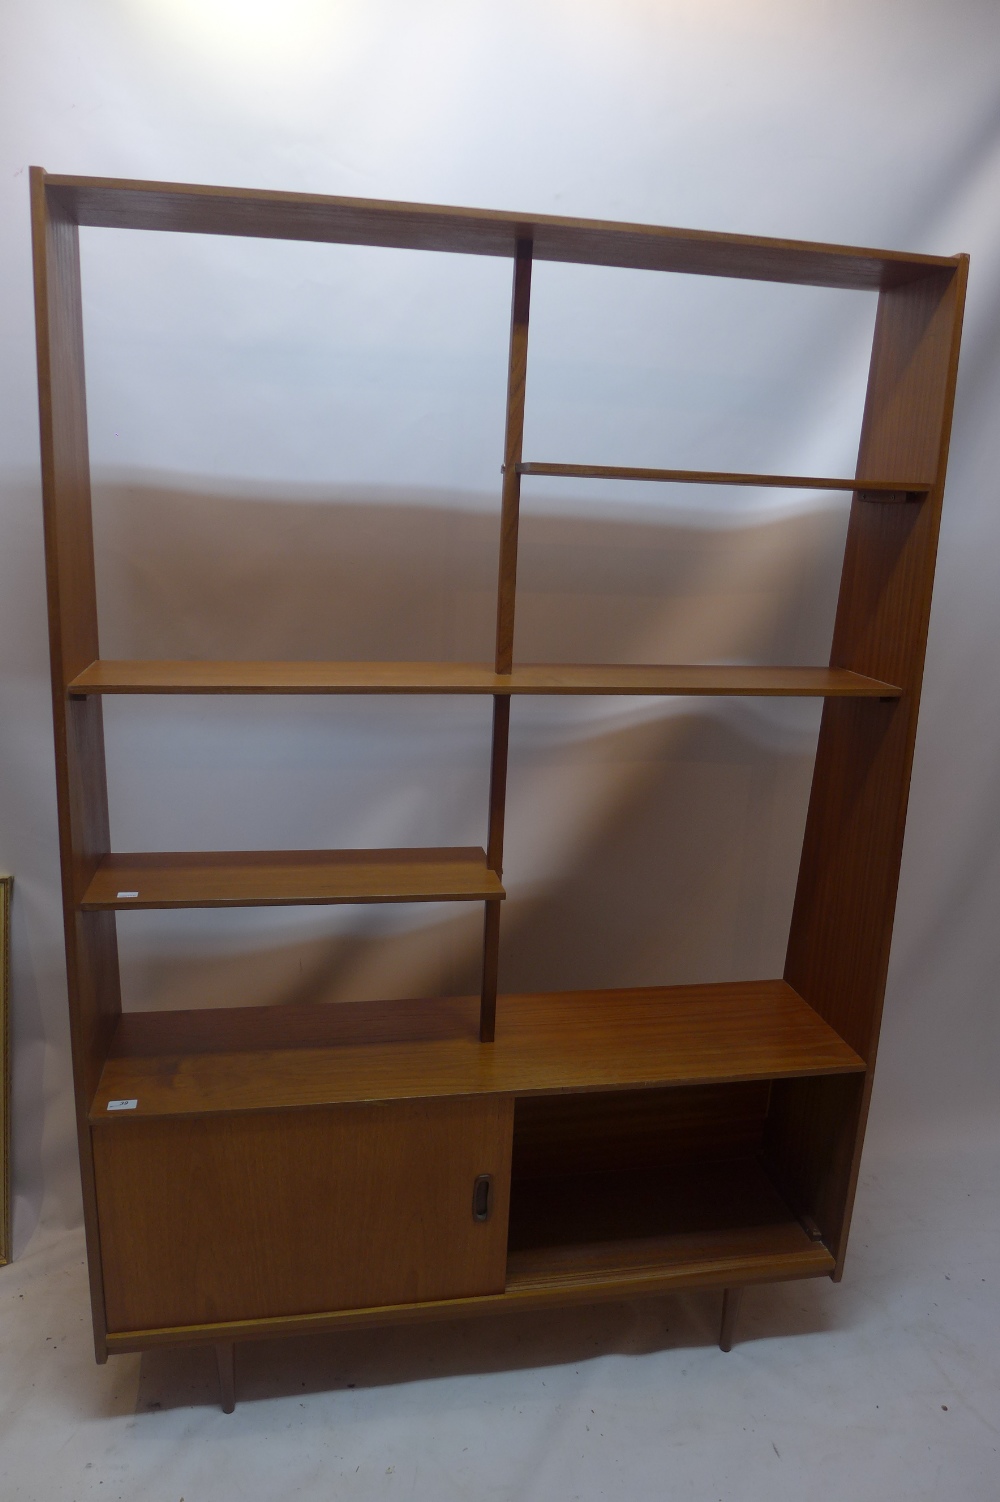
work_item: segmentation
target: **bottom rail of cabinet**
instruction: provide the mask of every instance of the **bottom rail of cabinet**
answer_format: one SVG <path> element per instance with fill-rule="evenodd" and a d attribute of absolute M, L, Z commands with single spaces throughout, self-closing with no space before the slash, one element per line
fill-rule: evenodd
<path fill-rule="evenodd" d="M 450 1319 L 619 1300 L 695 1289 L 720 1289 L 830 1275 L 835 1271 L 835 1259 L 824 1245 L 817 1243 L 794 1253 L 755 1259 L 721 1259 L 714 1264 L 622 1268 L 600 1275 L 589 1269 L 511 1267 L 504 1293 L 367 1308 L 338 1310 L 175 1326 L 167 1328 L 107 1332 L 106 1343 L 108 1354 L 135 1352 L 157 1347 L 259 1340 L 361 1327 Z"/>

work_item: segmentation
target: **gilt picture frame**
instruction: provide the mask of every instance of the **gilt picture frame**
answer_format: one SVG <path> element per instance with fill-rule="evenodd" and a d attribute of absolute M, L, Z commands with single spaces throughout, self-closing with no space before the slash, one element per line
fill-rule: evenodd
<path fill-rule="evenodd" d="M 11 1241 L 10 1109 L 11 1077 L 9 1000 L 10 909 L 13 883 L 12 876 L 0 874 L 0 1265 L 8 1263 L 12 1258 Z"/>

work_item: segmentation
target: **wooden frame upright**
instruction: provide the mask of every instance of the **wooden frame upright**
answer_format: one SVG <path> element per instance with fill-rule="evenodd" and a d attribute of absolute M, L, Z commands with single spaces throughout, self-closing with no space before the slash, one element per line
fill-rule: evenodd
<path fill-rule="evenodd" d="M 224 188 L 51 176 L 31 169 L 44 509 L 59 820 L 74 1079 L 97 1356 L 172 1342 L 215 1344 L 225 1407 L 234 1402 L 233 1343 L 243 1338 L 705 1287 L 726 1290 L 721 1341 L 727 1350 L 746 1283 L 841 1273 L 874 1067 L 901 854 L 956 378 L 968 260 L 641 226 Z M 78 234 L 86 225 L 327 241 L 510 257 L 514 270 L 494 663 L 102 661 L 94 574 Z M 784 977 L 743 984 L 497 996 L 510 700 L 522 694 L 806 695 L 825 701 Z M 857 470 L 853 478 L 655 470 L 523 459 L 531 265 L 538 259 L 871 290 L 879 303 Z M 493 732 L 484 849 L 126 854 L 111 849 L 101 703 L 106 693 L 461 693 L 493 697 Z M 514 636 L 520 479 L 526 474 L 837 489 L 854 493 L 831 659 L 816 666 L 518 664 Z M 482 987 L 479 999 L 131 1015 L 121 1009 L 115 913 L 129 908 L 432 900 L 484 902 Z M 394 1252 L 400 1217 L 408 1218 L 408 1252 Z"/>

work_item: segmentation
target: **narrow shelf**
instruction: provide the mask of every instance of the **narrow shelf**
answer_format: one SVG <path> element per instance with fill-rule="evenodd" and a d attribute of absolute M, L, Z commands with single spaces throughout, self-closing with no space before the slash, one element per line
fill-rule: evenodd
<path fill-rule="evenodd" d="M 126 1118 L 270 1109 L 358 1101 L 489 1094 L 540 1094 L 863 1072 L 863 1060 L 783 980 L 740 983 L 505 996 L 498 998 L 496 1040 L 491 1046 L 478 1042 L 479 1001 L 471 998 L 123 1014 L 93 1102 L 92 1121 L 109 1123 L 108 1100 L 136 1099 Z"/>
<path fill-rule="evenodd" d="M 69 695 L 114 694 L 524 694 L 671 696 L 732 696 L 896 698 L 902 693 L 898 687 L 842 668 L 804 666 L 523 664 L 515 666 L 510 674 L 497 674 L 489 664 L 437 662 L 315 662 L 98 660 L 86 667 L 68 686 Z"/>
<path fill-rule="evenodd" d="M 500 879 L 487 866 L 482 848 L 458 848 L 113 854 L 103 858 L 80 903 L 83 910 L 215 907 L 500 899 L 505 895 Z"/>
<path fill-rule="evenodd" d="M 811 1240 L 753 1157 L 726 1162 L 697 1164 L 680 1170 L 546 1177 L 512 1185 L 506 1291 L 511 1294 L 554 1289 L 592 1288 L 597 1283 L 621 1283 L 639 1290 L 643 1284 L 693 1276 L 724 1278 L 726 1271 L 736 1281 L 800 1276 L 831 1271 L 835 1261 L 825 1246 Z"/>
<path fill-rule="evenodd" d="M 958 259 L 873 249 L 660 226 L 401 202 L 188 184 L 45 174 L 45 192 L 79 225 L 321 241 L 498 256 L 513 256 L 518 241 L 531 240 L 534 259 L 648 269 L 854 289 L 873 289 L 901 284 L 937 270 L 954 270 Z"/>
<path fill-rule="evenodd" d="M 749 487 L 803 489 L 869 493 L 875 495 L 925 495 L 931 490 L 931 483 L 926 481 L 878 480 L 864 481 L 857 479 L 707 471 L 556 463 L 524 462 L 515 466 L 521 476 L 615 479 Z"/>

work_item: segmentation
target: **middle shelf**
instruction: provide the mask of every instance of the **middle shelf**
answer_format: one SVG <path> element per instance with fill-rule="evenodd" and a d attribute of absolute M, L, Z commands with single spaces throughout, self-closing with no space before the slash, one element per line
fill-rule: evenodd
<path fill-rule="evenodd" d="M 492 1094 L 535 1095 L 865 1072 L 864 1062 L 791 986 L 779 980 L 499 996 L 495 1042 L 487 1048 L 479 1044 L 479 999 L 467 998 L 272 1006 L 163 1013 L 127 1013 L 121 1016 L 92 1106 L 92 1121 L 110 1122 L 109 1101 L 134 1100 L 124 1119 L 280 1109 L 358 1102 Z"/>
<path fill-rule="evenodd" d="M 506 895 L 498 875 L 487 866 L 485 852 L 480 846 L 360 850 L 115 853 L 103 856 L 79 903 L 83 910 L 109 910 L 402 902 L 500 900 Z"/>
<path fill-rule="evenodd" d="M 519 664 L 503 675 L 486 663 L 420 662 L 136 660 L 96 660 L 70 681 L 66 689 L 71 697 L 112 694 L 435 694 L 816 697 L 899 698 L 900 687 L 841 667 L 704 664 Z"/>

